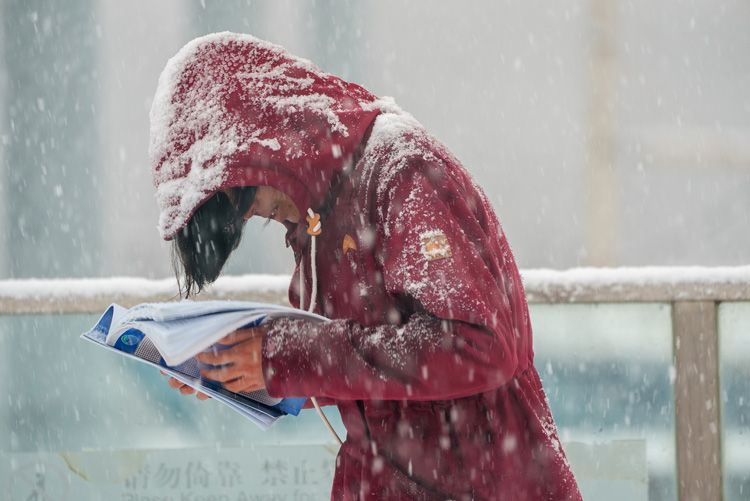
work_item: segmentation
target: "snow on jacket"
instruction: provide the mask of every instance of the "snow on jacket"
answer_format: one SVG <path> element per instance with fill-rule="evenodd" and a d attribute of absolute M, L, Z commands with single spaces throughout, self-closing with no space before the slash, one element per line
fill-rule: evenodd
<path fill-rule="evenodd" d="M 412 117 L 387 99 L 378 99 L 361 87 L 325 73 L 278 47 L 250 36 L 225 33 L 195 39 L 170 60 L 161 77 L 152 110 L 151 155 L 160 213 L 159 228 L 165 239 L 171 239 L 201 203 L 218 190 L 238 185 L 269 185 L 290 195 L 302 214 L 309 208 L 321 215 L 322 230 L 314 256 L 305 224 L 287 224 L 287 243 L 295 250 L 296 266 L 289 293 L 292 305 L 310 306 L 333 321 L 318 325 L 284 319 L 272 323 L 263 342 L 263 365 L 268 392 L 276 397 L 311 396 L 338 407 L 348 434 L 337 458 L 331 499 L 579 500 L 580 494 L 564 454 L 533 359 L 531 327 L 521 279 L 508 244 L 489 202 L 459 162 Z M 312 258 L 316 263 L 317 293 L 313 293 Z"/>

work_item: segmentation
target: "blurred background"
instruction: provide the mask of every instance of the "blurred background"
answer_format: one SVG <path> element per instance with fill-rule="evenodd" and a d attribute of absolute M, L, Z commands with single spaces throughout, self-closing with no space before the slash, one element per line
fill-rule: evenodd
<path fill-rule="evenodd" d="M 216 31 L 246 32 L 270 41 L 380 95 L 392 96 L 453 151 L 484 189 L 497 211 L 521 268 L 565 268 L 581 266 L 742 265 L 750 261 L 750 5 L 749 1 L 669 0 L 472 1 L 213 0 L 107 1 L 0 0 L 0 278 L 135 276 L 153 278 L 170 277 L 169 247 L 157 236 L 157 211 L 148 160 L 149 110 L 158 77 L 167 60 L 192 38 Z M 81 450 L 204 447 L 200 456 L 225 461 L 221 447 L 299 446 L 329 440 L 314 415 L 287 422 L 264 435 L 230 413 L 174 395 L 155 372 L 75 344 L 73 337 L 96 321 L 94 315 L 12 316 L 0 316 L 0 463 L 7 452 L 31 480 L 17 489 L 20 500 L 33 491 L 43 454 Z M 673 338 L 669 303 L 620 305 L 532 305 L 537 365 L 578 479 L 598 478 L 602 455 L 590 457 L 574 444 L 625 443 L 606 474 L 629 471 L 622 450 L 633 451 L 634 478 L 643 478 L 644 496 L 630 495 L 614 477 L 585 489 L 616 499 L 676 500 Z M 745 499 L 750 485 L 748 369 L 750 303 L 721 306 L 719 327 L 722 338 L 722 432 L 725 437 L 725 499 Z M 283 229 L 251 222 L 240 250 L 232 258 L 227 273 L 290 273 L 294 261 L 283 243 Z M 325 499 L 331 472 L 324 467 L 317 495 Z M 95 489 L 86 498 L 107 498 Z"/>
<path fill-rule="evenodd" d="M 0 278 L 131 275 L 162 278 L 171 274 L 166 246 L 156 232 L 157 212 L 147 156 L 150 105 L 159 73 L 169 58 L 190 39 L 216 30 L 246 32 L 271 41 L 379 94 L 392 96 L 452 150 L 484 188 L 499 214 L 521 267 L 565 268 L 586 265 L 735 265 L 747 262 L 750 237 L 750 5 L 747 1 L 679 0 L 652 1 L 574 0 L 563 2 L 478 1 L 474 2 L 298 0 L 294 1 L 55 1 L 0 0 Z M 242 250 L 233 260 L 228 271 L 286 273 L 292 266 L 279 229 L 252 224 Z"/>

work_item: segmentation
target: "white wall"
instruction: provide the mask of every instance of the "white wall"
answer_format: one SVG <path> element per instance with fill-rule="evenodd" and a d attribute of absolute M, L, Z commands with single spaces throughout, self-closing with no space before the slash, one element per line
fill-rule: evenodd
<path fill-rule="evenodd" d="M 101 25 L 101 43 L 99 47 L 99 67 L 102 74 L 101 92 L 98 97 L 103 117 L 103 151 L 100 163 L 102 186 L 104 192 L 102 209 L 107 223 L 101 230 L 107 234 L 102 250 L 117 274 L 152 277 L 165 276 L 170 272 L 167 247 L 159 236 L 156 225 L 158 213 L 148 159 L 149 112 L 158 77 L 167 60 L 184 44 L 189 22 L 184 14 L 184 2 L 173 0 L 157 2 L 98 2 L 96 15 Z"/>
<path fill-rule="evenodd" d="M 6 171 L 7 167 L 4 157 L 7 123 L 2 117 L 6 116 L 5 105 L 5 98 L 7 91 L 7 72 L 3 70 L 1 61 L 0 64 L 0 274 L 7 269 L 7 253 L 8 249 L 7 240 L 8 236 L 7 227 L 9 223 L 7 219 L 6 202 Z M 4 36 L 4 28 L 3 23 L 0 23 L 0 41 Z M 3 5 L 0 1 L 0 19 L 3 19 Z"/>

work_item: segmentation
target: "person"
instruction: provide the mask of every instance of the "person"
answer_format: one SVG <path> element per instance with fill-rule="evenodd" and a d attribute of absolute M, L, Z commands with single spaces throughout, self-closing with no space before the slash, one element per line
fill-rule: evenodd
<path fill-rule="evenodd" d="M 326 316 L 331 322 L 317 324 L 281 318 L 256 329 L 239 330 L 223 341 L 231 349 L 202 355 L 202 361 L 224 367 L 205 374 L 236 390 L 264 389 L 276 397 L 316 397 L 321 403 L 338 406 L 347 434 L 336 460 L 331 499 L 578 500 L 581 496 L 561 445 L 533 358 L 532 333 L 522 282 L 508 242 L 488 200 L 459 161 L 416 120 L 388 98 L 378 98 L 361 87 L 330 74 L 272 44 L 247 35 L 220 32 L 188 42 L 167 64 L 160 78 L 151 113 L 150 153 L 160 213 L 159 228 L 165 240 L 172 240 L 181 290 L 187 298 L 217 278 L 227 257 L 240 241 L 244 222 L 252 216 L 283 223 L 296 264 L 288 295 L 291 305 Z"/>

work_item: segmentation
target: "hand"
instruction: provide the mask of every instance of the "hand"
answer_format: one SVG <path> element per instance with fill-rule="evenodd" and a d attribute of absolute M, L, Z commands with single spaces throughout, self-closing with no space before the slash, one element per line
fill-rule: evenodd
<path fill-rule="evenodd" d="M 196 359 L 201 363 L 220 367 L 203 369 L 200 374 L 206 378 L 222 383 L 225 388 L 233 392 L 252 392 L 266 388 L 262 370 L 262 343 L 265 327 L 254 327 L 235 331 L 216 343 L 229 347 L 220 351 L 214 350 L 208 350 L 197 355 Z"/>
<path fill-rule="evenodd" d="M 193 388 L 187 385 L 172 377 L 170 377 L 168 382 L 169 386 L 180 391 L 184 395 L 191 395 L 196 392 Z M 201 392 L 197 392 L 196 396 L 200 400 L 206 400 L 210 398 L 209 396 Z M 164 371 L 160 371 L 162 375 L 167 375 Z"/>

